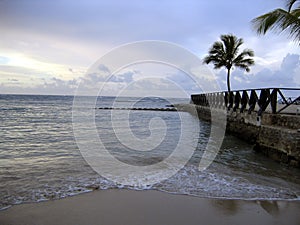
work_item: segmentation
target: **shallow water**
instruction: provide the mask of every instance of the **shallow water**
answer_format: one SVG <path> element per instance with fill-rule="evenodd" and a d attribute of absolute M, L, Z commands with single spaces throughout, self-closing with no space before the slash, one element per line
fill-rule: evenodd
<path fill-rule="evenodd" d="M 139 150 L 132 150 L 121 143 L 115 133 L 117 129 L 129 139 L 128 128 L 124 126 L 124 111 L 115 111 L 112 124 L 112 111 L 95 109 L 95 124 L 99 138 L 109 152 L 121 162 L 140 167 L 156 164 L 163 161 L 170 156 L 177 145 L 183 132 L 187 132 L 184 140 L 187 145 L 195 143 L 197 147 L 191 159 L 178 173 L 168 179 L 153 185 L 146 185 L 142 182 L 134 186 L 109 181 L 94 171 L 82 156 L 74 137 L 72 119 L 72 111 L 73 97 L 63 96 L 0 95 L 0 208 L 14 204 L 60 198 L 97 189 L 120 188 L 143 189 L 155 189 L 174 193 L 194 195 L 204 197 L 251 199 L 297 199 L 300 195 L 300 171 L 283 166 L 253 151 L 251 146 L 231 136 L 227 136 L 224 140 L 223 145 L 213 163 L 204 171 L 198 171 L 199 162 L 206 146 L 210 130 L 210 124 L 199 120 L 190 114 L 183 112 L 138 111 L 129 111 L 128 118 L 130 129 L 134 136 L 140 139 L 144 139 L 152 135 L 149 125 L 153 122 L 152 118 L 161 118 L 154 125 L 155 131 L 167 130 L 161 143 L 150 151 L 145 151 L 147 145 L 139 145 Z M 95 107 L 108 107 L 112 105 L 126 107 L 137 107 L 160 108 L 165 107 L 171 103 L 158 98 L 147 98 L 143 99 L 129 98 L 116 99 L 112 97 L 100 97 Z M 83 97 L 87 105 L 81 107 L 83 113 L 93 98 Z M 88 132 L 90 128 L 83 122 L 77 126 L 82 126 L 83 132 Z M 182 130 L 182 124 L 183 119 L 190 129 Z M 195 126 L 200 128 L 200 133 L 193 133 Z M 186 100 L 177 98 L 176 102 L 189 102 Z M 160 128 L 157 124 L 164 124 Z"/>

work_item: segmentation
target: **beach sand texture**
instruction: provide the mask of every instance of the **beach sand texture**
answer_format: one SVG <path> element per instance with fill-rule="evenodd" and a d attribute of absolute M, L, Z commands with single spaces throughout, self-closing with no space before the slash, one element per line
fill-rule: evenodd
<path fill-rule="evenodd" d="M 69 224 L 86 225 L 100 224 L 109 225 L 146 225 L 155 224 L 164 225 L 168 224 L 172 225 L 213 224 L 241 224 L 245 225 L 250 224 L 262 224 L 266 225 L 281 224 L 300 225 L 300 201 L 278 201 L 236 200 L 226 200 L 195 197 L 191 196 L 170 194 L 157 191 L 144 191 L 122 190 L 111 189 L 109 190 L 100 190 L 63 199 L 37 203 L 16 205 L 6 210 L 0 212 L 0 225 L 25 225 L 29 224 L 44 225 L 65 225 Z"/>

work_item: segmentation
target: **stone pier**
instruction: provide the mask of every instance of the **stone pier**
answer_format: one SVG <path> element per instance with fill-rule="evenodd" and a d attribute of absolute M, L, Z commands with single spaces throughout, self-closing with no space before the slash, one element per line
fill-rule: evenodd
<path fill-rule="evenodd" d="M 300 95 L 289 102 L 290 98 L 285 97 L 284 93 L 294 91 L 298 96 L 300 88 L 269 88 L 267 89 L 258 89 L 240 90 L 229 92 L 221 92 L 193 95 L 191 97 L 191 103 L 190 107 L 196 107 L 199 119 L 210 120 L 210 114 L 211 110 L 223 110 L 227 115 L 226 132 L 254 145 L 254 150 L 262 153 L 276 161 L 300 168 L 300 104 Z M 280 96 L 282 103 L 278 104 L 278 96 Z"/>
<path fill-rule="evenodd" d="M 254 144 L 254 150 L 260 152 L 273 159 L 279 162 L 285 163 L 296 167 L 300 167 L 300 116 L 280 114 L 276 115 L 265 113 L 260 116 L 254 113 L 250 114 L 244 113 L 228 112 L 227 119 L 227 124 L 226 131 L 231 134 L 250 143 Z"/>

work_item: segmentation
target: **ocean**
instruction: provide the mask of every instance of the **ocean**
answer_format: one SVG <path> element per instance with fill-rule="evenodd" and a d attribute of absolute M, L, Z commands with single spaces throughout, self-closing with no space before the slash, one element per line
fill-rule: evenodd
<path fill-rule="evenodd" d="M 152 165 L 156 165 L 168 158 L 176 146 L 180 146 L 178 151 L 184 151 L 187 146 L 195 144 L 195 150 L 186 164 L 179 171 L 156 183 L 144 185 L 143 180 L 130 182 L 138 185 L 132 185 L 127 182 L 118 182 L 101 173 L 101 168 L 96 169 L 91 167 L 78 144 L 74 134 L 73 105 L 73 96 L 15 95 L 0 95 L 0 210 L 13 205 L 28 202 L 36 202 L 62 198 L 98 189 L 123 188 L 141 190 L 152 189 L 172 193 L 214 198 L 234 199 L 295 200 L 300 198 L 300 170 L 287 167 L 271 160 L 260 154 L 254 152 L 252 146 L 232 136 L 225 136 L 222 146 L 215 159 L 207 169 L 202 171 L 198 170 L 199 162 L 207 144 L 210 132 L 210 123 L 200 120 L 187 112 L 142 110 L 130 110 L 126 108 L 171 108 L 171 103 L 189 103 L 189 99 L 172 99 L 172 102 L 157 97 L 139 98 L 124 97 L 120 98 L 110 97 L 98 97 L 95 103 L 95 129 L 104 148 L 115 158 L 124 164 L 131 165 L 138 170 Z M 151 139 L 147 145 L 143 145 L 143 140 L 155 134 L 156 130 L 160 132 L 161 128 L 165 130 L 162 140 L 152 149 L 148 149 Z M 132 135 L 142 141 L 135 149 L 131 149 L 123 143 L 130 140 Z M 81 124 L 77 124 L 83 133 L 88 132 L 89 128 L 82 119 Z M 128 115 L 128 125 L 130 129 L 130 134 L 123 123 L 125 114 Z M 82 102 L 94 101 L 95 97 L 82 97 Z M 178 145 L 181 136 L 185 136 L 184 145 Z M 118 105 L 119 110 L 102 109 Z M 193 132 L 196 126 L 200 128 L 200 133 Z M 183 119 L 186 125 L 188 129 L 182 129 Z M 77 110 L 85 111 L 87 107 L 83 106 Z M 131 179 L 142 179 L 139 177 L 131 177 Z M 118 130 L 119 136 L 114 133 Z"/>

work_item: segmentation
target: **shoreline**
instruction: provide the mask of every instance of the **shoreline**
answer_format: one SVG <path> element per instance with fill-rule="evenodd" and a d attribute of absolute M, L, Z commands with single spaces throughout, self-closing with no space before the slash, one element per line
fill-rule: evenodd
<path fill-rule="evenodd" d="M 144 189 L 124 188 L 120 188 L 112 187 L 114 188 L 109 188 L 105 189 L 95 188 L 89 189 L 85 191 L 64 196 L 64 197 L 50 199 L 46 199 L 33 201 L 29 201 L 21 202 L 10 205 L 8 205 L 2 208 L 0 208 L 0 213 L 13 207 L 21 205 L 34 204 L 44 203 L 47 202 L 58 201 L 63 199 L 75 197 L 80 195 L 84 195 L 90 193 L 100 191 L 109 191 L 107 190 L 116 191 L 135 191 L 139 192 L 148 191 L 159 192 L 171 195 L 176 195 L 174 196 L 180 195 L 185 196 L 202 199 L 218 200 L 231 201 L 246 201 L 244 202 L 250 201 L 248 202 L 255 201 L 276 201 L 281 202 L 279 201 L 290 202 L 295 202 L 299 201 L 300 204 L 300 196 L 293 198 L 285 198 L 287 199 L 281 198 L 253 198 L 233 197 L 229 197 L 207 196 L 202 196 L 194 194 L 189 193 L 185 193 L 171 192 L 163 190 L 157 189 Z"/>
<path fill-rule="evenodd" d="M 90 192 L 55 200 L 15 205 L 7 209 L 0 211 L 0 224 L 4 225 L 13 224 L 110 224 L 128 224 L 128 225 L 141 224 L 246 224 L 248 220 L 253 224 L 299 224 L 300 218 L 300 200 L 248 200 L 226 199 L 206 198 L 187 195 L 175 194 L 152 190 L 141 190 L 143 191 L 120 189 L 108 189 L 106 190 L 95 190 Z"/>

